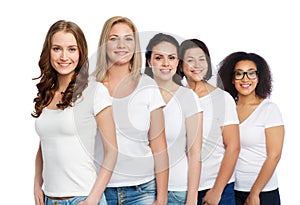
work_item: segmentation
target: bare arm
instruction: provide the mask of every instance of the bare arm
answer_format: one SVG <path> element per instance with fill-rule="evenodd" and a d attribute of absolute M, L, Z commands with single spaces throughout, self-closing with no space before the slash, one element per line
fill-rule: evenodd
<path fill-rule="evenodd" d="M 165 136 L 165 132 L 164 117 L 162 107 L 151 112 L 151 121 L 149 135 L 150 145 L 154 158 L 155 167 L 155 171 L 157 190 L 157 201 L 153 204 L 167 204 L 168 190 L 169 167 L 169 162 L 168 157 L 166 140 Z"/>
<path fill-rule="evenodd" d="M 218 204 L 221 198 L 222 193 L 233 173 L 235 168 L 236 162 L 237 161 L 240 149 L 239 126 L 238 124 L 231 124 L 233 125 L 228 125 L 223 127 L 223 133 L 222 131 L 224 145 L 225 147 L 225 152 L 221 165 L 218 175 L 215 182 L 213 186 L 206 194 L 204 198 L 204 201 L 206 201 L 213 205 Z"/>
<path fill-rule="evenodd" d="M 200 178 L 201 168 L 201 160 L 202 138 L 203 116 L 202 112 L 194 115 L 186 119 L 187 138 L 188 154 L 188 191 L 186 203 L 187 204 L 191 205 L 192 204 L 197 204 L 198 192 Z"/>
<path fill-rule="evenodd" d="M 265 129 L 267 157 L 260 171 L 258 176 L 253 185 L 250 191 L 250 193 L 246 201 L 246 204 L 259 204 L 259 195 L 260 193 L 268 182 L 273 174 L 279 161 L 280 160 L 283 146 L 284 136 L 284 126 L 275 126 L 277 127 L 273 127 Z"/>
<path fill-rule="evenodd" d="M 101 167 L 99 171 L 98 176 L 92 189 L 89 195 L 86 200 L 83 204 L 98 204 L 99 201 L 104 192 L 105 189 L 111 177 L 117 159 L 118 151 L 116 137 L 116 131 L 112 113 L 112 109 L 110 105 L 104 109 L 97 114 L 96 119 L 101 134 L 104 150 L 104 159 Z"/>
<path fill-rule="evenodd" d="M 34 192 L 35 204 L 38 205 L 44 205 L 44 194 L 42 189 L 43 181 L 42 175 L 43 165 L 42 152 L 41 147 L 41 143 L 39 143 L 39 147 L 36 155 L 35 164 L 35 168 L 34 185 Z"/>

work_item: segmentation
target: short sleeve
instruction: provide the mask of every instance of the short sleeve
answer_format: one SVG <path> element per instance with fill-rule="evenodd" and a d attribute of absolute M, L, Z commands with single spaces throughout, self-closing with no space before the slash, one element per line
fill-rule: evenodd
<path fill-rule="evenodd" d="M 282 120 L 282 115 L 277 105 L 271 102 L 270 102 L 267 109 L 266 118 L 265 128 L 268 128 L 278 126 L 284 125 L 283 118 Z"/>
<path fill-rule="evenodd" d="M 197 113 L 202 112 L 203 112 L 203 109 L 200 104 L 199 98 L 195 92 L 193 90 L 186 88 L 187 90 L 187 95 L 184 99 L 180 99 L 183 100 L 187 103 L 183 104 L 185 105 L 184 110 L 185 108 L 185 117 L 187 118 Z"/>
<path fill-rule="evenodd" d="M 98 82 L 95 83 L 97 83 L 95 91 L 94 99 L 94 103 L 93 108 L 94 114 L 95 116 L 101 111 L 105 108 L 112 105 L 112 99 L 110 95 L 109 94 L 108 90 L 102 83 Z"/>
<path fill-rule="evenodd" d="M 224 122 L 223 126 L 234 124 L 239 124 L 239 121 L 237 113 L 236 106 L 234 99 L 225 91 L 224 90 L 225 107 L 225 111 Z"/>
<path fill-rule="evenodd" d="M 165 103 L 163 99 L 158 86 L 155 81 L 151 78 L 147 76 L 144 75 L 143 77 L 147 79 L 145 79 L 147 82 L 147 86 L 146 86 L 148 90 L 149 94 L 149 106 L 148 108 L 150 112 L 161 107 L 165 106 Z"/>

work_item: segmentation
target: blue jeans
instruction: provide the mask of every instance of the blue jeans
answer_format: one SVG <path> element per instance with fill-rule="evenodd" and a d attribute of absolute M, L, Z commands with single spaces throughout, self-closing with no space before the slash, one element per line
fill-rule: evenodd
<path fill-rule="evenodd" d="M 184 205 L 186 201 L 187 195 L 187 191 L 168 191 L 168 203 L 166 204 L 171 205 Z"/>
<path fill-rule="evenodd" d="M 224 189 L 221 196 L 221 201 L 220 199 L 219 205 L 235 205 L 234 185 L 234 182 L 227 184 Z M 198 203 L 196 204 L 201 205 L 202 203 L 202 199 L 205 195 L 206 193 L 209 189 L 205 190 L 203 190 L 198 192 Z"/>
<path fill-rule="evenodd" d="M 60 200 L 52 199 L 46 196 L 45 197 L 45 205 L 76 205 L 80 202 L 85 200 L 88 197 L 84 196 L 76 196 L 69 199 L 64 200 Z M 97 205 L 107 205 L 104 194 Z"/>
<path fill-rule="evenodd" d="M 156 184 L 155 179 L 154 179 L 149 182 L 140 185 L 123 187 L 107 187 L 105 191 L 105 194 L 108 205 L 150 205 L 155 202 L 156 198 Z"/>

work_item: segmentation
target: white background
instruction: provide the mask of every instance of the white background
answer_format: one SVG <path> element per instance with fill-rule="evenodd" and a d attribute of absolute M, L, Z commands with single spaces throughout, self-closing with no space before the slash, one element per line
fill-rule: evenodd
<path fill-rule="evenodd" d="M 254 0 L 250 1 L 230 0 L 226 1 L 196 0 L 173 1 L 165 0 L 137 1 L 116 0 L 98 1 L 55 0 L 47 1 L 28 0 L 24 1 L 5 0 L 0 2 L 0 26 L 1 78 L 0 82 L 1 88 L 1 109 L 0 176 L 0 182 L 1 204 L 34 204 L 33 191 L 34 161 L 39 139 L 35 132 L 34 120 L 30 115 L 33 110 L 33 99 L 36 94 L 35 82 L 31 79 L 39 75 L 38 61 L 46 33 L 51 25 L 60 18 L 73 21 L 81 27 L 85 34 L 88 42 L 90 57 L 95 52 L 103 24 L 107 19 L 115 15 L 120 15 L 128 17 L 134 22 L 140 32 L 149 31 L 158 31 L 172 33 L 183 38 L 199 38 L 206 43 L 211 53 L 213 64 L 217 64 L 229 53 L 237 51 L 256 52 L 267 60 L 271 67 L 274 78 L 274 90 L 271 98 L 279 105 L 285 121 L 286 131 L 283 154 L 278 169 L 280 191 L 283 205 L 297 204 L 299 200 L 298 184 L 300 171 L 297 165 L 300 156 L 298 126 L 299 128 L 299 110 L 298 93 L 299 78 L 300 18 L 299 6 L 296 1 L 288 0 L 280 1 Z"/>

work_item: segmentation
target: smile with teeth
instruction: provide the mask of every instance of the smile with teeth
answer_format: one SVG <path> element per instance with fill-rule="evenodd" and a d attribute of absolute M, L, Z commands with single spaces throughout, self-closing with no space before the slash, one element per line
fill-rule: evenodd
<path fill-rule="evenodd" d="M 69 63 L 60 63 L 58 64 L 62 67 L 67 67 L 71 64 Z"/>
<path fill-rule="evenodd" d="M 204 70 L 192 70 L 191 72 L 194 74 L 198 74 L 202 72 Z"/>
<path fill-rule="evenodd" d="M 243 88 L 247 88 L 251 86 L 251 84 L 249 83 L 245 84 L 241 84 L 239 85 Z"/>
<path fill-rule="evenodd" d="M 171 69 L 160 69 L 161 72 L 165 74 L 167 74 L 171 72 Z"/>

